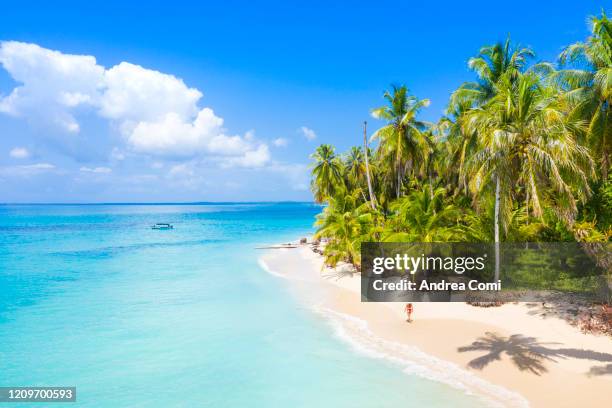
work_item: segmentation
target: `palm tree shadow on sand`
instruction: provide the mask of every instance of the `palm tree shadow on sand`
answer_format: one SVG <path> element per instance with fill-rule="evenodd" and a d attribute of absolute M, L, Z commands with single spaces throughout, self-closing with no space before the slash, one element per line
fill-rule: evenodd
<path fill-rule="evenodd" d="M 492 332 L 486 332 L 484 336 L 479 338 L 470 345 L 457 348 L 459 352 L 468 352 L 483 351 L 487 353 L 468 362 L 470 368 L 481 370 L 494 361 L 500 361 L 503 354 L 506 354 L 520 371 L 528 371 L 538 376 L 549 371 L 544 364 L 548 362 L 555 363 L 560 359 L 574 358 L 602 362 L 612 362 L 612 354 L 598 352 L 589 350 L 569 348 L 549 348 L 560 343 L 539 343 L 535 337 L 527 337 L 521 334 L 515 334 L 508 337 L 504 337 Z M 592 367 L 589 375 L 604 375 L 612 373 L 612 364 L 602 367 Z"/>
<path fill-rule="evenodd" d="M 334 279 L 337 281 L 343 278 L 348 277 L 352 278 L 357 272 L 352 265 L 345 264 L 341 264 L 335 268 L 322 274 L 323 279 Z"/>

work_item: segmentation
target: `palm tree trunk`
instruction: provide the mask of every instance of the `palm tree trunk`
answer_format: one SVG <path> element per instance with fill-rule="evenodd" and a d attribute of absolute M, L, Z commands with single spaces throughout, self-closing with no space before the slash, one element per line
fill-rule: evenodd
<path fill-rule="evenodd" d="M 494 280 L 496 283 L 499 279 L 500 259 L 500 187 L 501 189 L 499 175 L 496 175 L 496 180 L 495 203 L 494 227 L 495 253 L 495 276 Z"/>
<path fill-rule="evenodd" d="M 526 204 L 525 202 L 526 208 L 526 213 L 527 217 L 526 220 L 526 224 L 529 225 L 529 217 L 530 215 L 529 208 L 530 192 L 529 187 L 527 187 L 526 192 Z M 529 249 L 529 242 L 526 242 L 525 245 L 525 249 Z"/>
<path fill-rule="evenodd" d="M 396 158 L 396 167 L 397 177 L 396 194 L 396 198 L 399 199 L 400 198 L 401 186 L 401 165 L 400 161 L 401 155 L 401 133 L 399 130 L 398 133 L 397 147 Z"/>
<path fill-rule="evenodd" d="M 607 181 L 608 177 L 608 168 L 609 164 L 608 153 L 605 149 L 604 145 L 604 150 L 602 156 L 602 179 L 604 183 Z"/>
<path fill-rule="evenodd" d="M 526 199 L 525 203 L 526 207 L 526 214 L 527 216 L 526 223 L 529 224 L 529 217 L 530 213 L 529 211 L 529 207 L 530 191 L 528 187 L 526 190 Z"/>
<path fill-rule="evenodd" d="M 376 208 L 376 199 L 373 190 L 370 173 L 369 166 L 368 150 L 367 137 L 367 121 L 364 121 L 364 129 L 363 133 L 364 139 L 364 151 L 365 159 L 366 173 L 370 202 L 372 209 L 375 210 Z"/>
<path fill-rule="evenodd" d="M 399 160 L 399 156 L 396 161 L 396 171 L 397 175 L 396 188 L 396 198 L 400 199 L 401 181 L 401 170 Z"/>

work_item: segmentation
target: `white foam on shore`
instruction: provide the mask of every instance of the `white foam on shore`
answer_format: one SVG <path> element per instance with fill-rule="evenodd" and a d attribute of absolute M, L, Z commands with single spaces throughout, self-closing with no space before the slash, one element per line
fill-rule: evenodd
<path fill-rule="evenodd" d="M 356 352 L 370 357 L 383 359 L 391 362 L 401 367 L 403 372 L 409 375 L 416 375 L 423 378 L 445 384 L 471 395 L 478 397 L 488 405 L 494 407 L 529 407 L 529 403 L 522 395 L 482 379 L 451 362 L 426 354 L 417 347 L 386 340 L 376 335 L 369 329 L 367 321 L 323 306 L 310 304 L 311 309 L 330 323 L 336 336 L 351 345 Z M 263 257 L 259 257 L 258 262 L 259 266 L 269 274 L 284 279 L 299 280 L 294 276 L 290 276 L 277 272 L 267 264 Z"/>
<path fill-rule="evenodd" d="M 258 263 L 261 268 L 268 273 L 273 276 L 285 279 L 289 278 L 285 275 L 271 269 L 262 257 L 258 258 Z"/>
<path fill-rule="evenodd" d="M 325 317 L 331 324 L 337 336 L 351 345 L 357 352 L 371 357 L 384 359 L 400 366 L 405 373 L 415 375 L 431 380 L 443 383 L 468 394 L 476 396 L 483 400 L 486 404 L 495 407 L 529 407 L 528 401 L 521 395 L 482 379 L 452 363 L 427 354 L 416 347 L 386 340 L 377 336 L 370 330 L 366 321 L 325 307 L 316 307 L 315 311 Z"/>

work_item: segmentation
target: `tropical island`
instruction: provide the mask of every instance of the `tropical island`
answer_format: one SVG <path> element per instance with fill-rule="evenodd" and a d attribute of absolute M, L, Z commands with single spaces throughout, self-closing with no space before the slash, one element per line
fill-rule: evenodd
<path fill-rule="evenodd" d="M 455 375 L 479 378 L 459 385 L 505 406 L 600 406 L 612 386 L 612 308 L 608 302 L 583 302 L 562 292 L 557 297 L 529 303 L 415 303 L 415 321 L 407 325 L 403 303 L 360 303 L 361 244 L 368 242 L 451 242 L 520 243 L 561 242 L 588 243 L 598 248 L 589 255 L 604 265 L 609 259 L 612 234 L 612 183 L 610 149 L 612 130 L 612 21 L 603 13 L 590 19 L 591 36 L 564 48 L 556 61 L 538 63 L 534 50 L 506 41 L 484 46 L 467 62 L 475 77 L 451 93 L 444 116 L 433 124 L 418 117 L 430 100 L 411 95 L 406 85 L 393 85 L 383 96 L 385 104 L 371 110 L 371 115 L 385 124 L 369 135 L 366 121 L 355 145 L 347 153 L 338 153 L 333 145 L 321 144 L 312 155 L 311 186 L 316 202 L 323 204 L 312 242 L 299 248 L 272 252 L 262 258 L 267 268 L 287 278 L 294 277 L 299 287 L 321 281 L 331 294 L 326 300 L 310 299 L 329 319 L 345 322 L 340 335 L 363 339 L 359 346 L 397 362 L 404 347 L 415 347 L 407 359 L 419 360 L 421 350 L 439 361 L 451 361 Z M 489 386 L 506 386 L 506 394 Z"/>

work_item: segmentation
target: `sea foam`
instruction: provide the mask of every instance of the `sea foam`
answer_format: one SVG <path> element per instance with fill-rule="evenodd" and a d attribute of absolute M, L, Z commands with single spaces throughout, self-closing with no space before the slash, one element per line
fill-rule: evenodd
<path fill-rule="evenodd" d="M 323 316 L 329 321 L 338 337 L 352 346 L 355 351 L 368 356 L 387 360 L 401 367 L 406 374 L 419 376 L 434 381 L 440 382 L 479 398 L 489 405 L 495 407 L 528 407 L 530 403 L 521 395 L 482 379 L 452 363 L 432 356 L 421 351 L 417 347 L 386 340 L 376 335 L 370 330 L 366 321 L 350 315 L 338 312 L 326 307 L 316 306 L 313 311 Z"/>
<path fill-rule="evenodd" d="M 482 379 L 453 363 L 438 358 L 425 353 L 415 346 L 408 345 L 386 340 L 374 334 L 369 328 L 367 321 L 348 314 L 344 314 L 319 304 L 311 305 L 311 309 L 330 323 L 336 336 L 349 344 L 358 353 L 374 358 L 387 360 L 400 367 L 404 373 L 445 384 L 480 399 L 489 406 L 496 407 L 529 407 L 529 402 L 520 394 Z M 271 275 L 285 279 L 291 278 L 274 270 L 261 257 L 257 260 L 261 268 Z"/>

